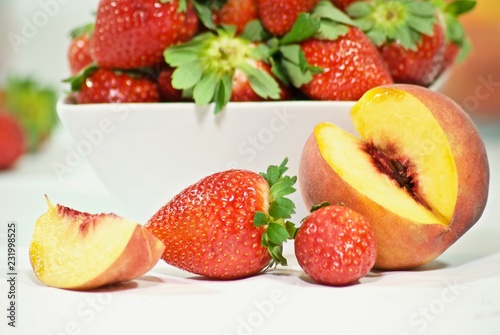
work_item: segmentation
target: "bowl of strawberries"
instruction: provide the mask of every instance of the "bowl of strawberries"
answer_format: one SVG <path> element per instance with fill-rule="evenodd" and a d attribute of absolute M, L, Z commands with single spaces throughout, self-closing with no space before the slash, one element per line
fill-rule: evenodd
<path fill-rule="evenodd" d="M 93 23 L 74 31 L 68 54 L 72 76 L 66 80 L 73 91 L 59 100 L 57 107 L 59 119 L 76 141 L 57 170 L 61 179 L 85 158 L 113 193 L 135 209 L 139 220 L 145 220 L 160 206 L 187 186 L 210 173 L 233 168 L 262 171 L 288 157 L 290 173 L 296 174 L 303 145 L 318 123 L 328 121 L 352 131 L 349 110 L 364 93 L 374 87 L 395 83 L 407 83 L 438 89 L 466 43 L 465 35 L 453 36 L 449 27 L 460 27 L 456 16 L 466 11 L 435 1 L 379 0 L 354 2 L 349 0 L 317 1 L 231 0 L 221 1 L 182 0 L 162 1 L 100 0 Z"/>

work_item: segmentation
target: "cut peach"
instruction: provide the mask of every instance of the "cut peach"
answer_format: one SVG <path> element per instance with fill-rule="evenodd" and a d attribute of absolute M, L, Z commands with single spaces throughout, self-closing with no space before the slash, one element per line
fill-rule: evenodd
<path fill-rule="evenodd" d="M 49 286 L 68 289 L 83 290 L 99 287 L 104 285 L 132 280 L 141 276 L 153 268 L 160 258 L 165 247 L 162 242 L 139 224 L 121 217 L 114 214 L 92 214 L 81 212 L 59 205 L 54 206 L 47 200 L 49 207 L 48 211 L 37 220 L 29 251 L 30 260 L 34 272 L 40 281 Z"/>
<path fill-rule="evenodd" d="M 358 137 L 332 124 L 324 123 L 317 125 L 303 150 L 299 170 L 300 189 L 307 207 L 326 201 L 335 204 L 343 204 L 363 214 L 375 229 L 378 248 L 378 255 L 375 267 L 385 269 L 401 269 L 422 265 L 436 258 L 478 221 L 486 205 L 489 183 L 489 167 L 483 142 L 475 125 L 460 107 L 444 95 L 419 86 L 407 85 L 389 85 L 369 90 L 352 108 L 351 115 Z"/>

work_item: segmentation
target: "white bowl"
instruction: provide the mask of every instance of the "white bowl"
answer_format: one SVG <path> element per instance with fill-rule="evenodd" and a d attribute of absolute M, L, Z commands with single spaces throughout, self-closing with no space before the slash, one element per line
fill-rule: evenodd
<path fill-rule="evenodd" d="M 177 193 L 207 175 L 230 168 L 243 168 L 258 172 L 265 171 L 268 165 L 281 163 L 286 156 L 289 160 L 289 175 L 297 175 L 300 156 L 305 142 L 317 124 L 324 121 L 335 123 L 347 130 L 354 132 L 349 112 L 355 101 L 319 101 L 232 102 L 218 115 L 213 115 L 213 106 L 199 107 L 192 103 L 94 104 L 77 105 L 69 103 L 65 98 L 61 98 L 57 105 L 58 114 L 63 125 L 77 142 L 68 157 L 67 167 L 86 158 L 97 174 L 112 193 L 136 215 L 135 219 L 144 222 Z M 297 222 L 309 212 L 304 207 L 297 184 L 297 192 L 290 197 L 297 205 Z M 445 71 L 430 89 L 439 90 L 449 75 L 449 71 Z"/>
<path fill-rule="evenodd" d="M 72 159 L 75 163 L 85 158 L 112 193 L 133 210 L 138 220 L 145 221 L 178 192 L 209 174 L 231 168 L 243 168 L 258 172 L 265 171 L 268 165 L 281 163 L 284 158 L 288 157 L 289 175 L 297 175 L 299 160 L 303 146 L 317 123 L 325 121 L 332 122 L 349 130 L 353 130 L 348 111 L 355 102 L 331 102 L 307 101 L 230 103 L 219 115 L 214 115 L 211 107 L 198 107 L 191 103 L 99 104 L 78 105 L 69 103 L 63 97 L 58 101 L 57 109 L 61 122 L 76 141 L 71 151 L 74 157 L 66 162 L 70 169 Z M 306 215 L 298 189 L 291 198 L 297 203 L 297 215 Z"/>

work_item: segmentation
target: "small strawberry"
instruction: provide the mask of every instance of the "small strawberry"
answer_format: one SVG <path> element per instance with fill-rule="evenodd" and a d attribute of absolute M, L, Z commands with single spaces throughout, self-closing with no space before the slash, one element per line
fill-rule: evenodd
<path fill-rule="evenodd" d="M 392 83 L 392 79 L 384 62 L 377 49 L 366 36 L 358 29 L 354 27 L 354 23 L 347 15 L 327 1 L 320 1 L 309 14 L 300 14 L 291 30 L 279 40 L 278 52 L 275 57 L 276 73 L 282 73 L 296 87 L 308 97 L 317 100 L 357 100 L 368 90 L 376 86 Z"/>
<path fill-rule="evenodd" d="M 283 242 L 294 237 L 295 229 L 293 224 L 285 220 L 294 213 L 294 204 L 285 196 L 294 192 L 295 177 L 285 176 L 287 159 L 279 166 L 270 166 L 266 173 L 259 174 L 246 170 L 228 170 L 213 174 L 186 188 L 155 213 L 144 226 L 162 241 L 166 247 L 162 257 L 168 264 L 193 273 L 217 279 L 237 279 L 257 274 L 265 268 L 279 264 L 286 265 L 286 260 L 281 254 Z"/>
<path fill-rule="evenodd" d="M 379 49 L 395 82 L 415 84 L 425 86 L 431 85 L 439 74 L 444 55 L 445 43 L 445 35 L 443 25 L 437 18 L 436 6 L 427 1 L 399 0 L 374 0 L 370 2 L 360 1 L 352 3 L 346 10 L 349 15 L 354 18 L 357 24 L 370 38 Z"/>
<path fill-rule="evenodd" d="M 272 34 L 278 36 L 282 36 L 288 32 L 294 24 L 300 13 L 308 12 L 317 4 L 319 0 L 257 0 L 259 15 L 261 21 L 265 28 Z"/>
<path fill-rule="evenodd" d="M 172 85 L 172 76 L 175 69 L 171 67 L 167 66 L 162 66 L 157 76 L 158 90 L 162 101 L 167 102 L 180 102 L 188 99 L 183 98 L 182 94 L 182 90 L 175 89 Z"/>
<path fill-rule="evenodd" d="M 377 249 L 374 231 L 362 215 L 344 206 L 331 206 L 327 205 L 315 210 L 304 220 L 296 233 L 294 244 L 296 257 L 300 266 L 311 278 L 319 283 L 336 286 L 351 284 L 357 281 L 368 273 L 375 264 Z"/>
<path fill-rule="evenodd" d="M 198 31 L 198 17 L 190 2 L 186 0 L 101 0 L 98 7 L 94 32 L 91 42 L 91 55 L 98 65 L 102 67 L 127 69 L 144 67 L 156 65 L 162 61 L 162 55 L 165 48 L 171 45 L 188 40 Z"/>
<path fill-rule="evenodd" d="M 67 56 L 71 74 L 75 75 L 83 69 L 93 63 L 93 61 L 90 55 L 90 40 L 93 32 L 94 24 L 92 23 L 75 29 L 70 32 L 71 40 L 68 50 L 68 54 Z"/>
<path fill-rule="evenodd" d="M 90 66 L 78 75 L 70 78 L 64 81 L 71 83 L 72 90 L 76 92 L 76 99 L 78 104 L 99 103 L 127 103 L 150 102 L 160 102 L 160 96 L 156 81 L 151 78 L 146 74 L 139 71 L 118 71 Z"/>
<path fill-rule="evenodd" d="M 26 148 L 25 135 L 21 125 L 17 119 L 5 110 L 5 106 L 0 106 L 0 170 L 4 170 L 11 169 L 25 152 Z"/>
<path fill-rule="evenodd" d="M 243 36 L 236 36 L 236 26 L 223 26 L 214 31 L 208 31 L 198 35 L 188 42 L 167 48 L 165 52 L 165 62 L 175 69 L 172 80 L 173 87 L 184 91 L 186 95 L 191 94 L 196 104 L 205 105 L 215 101 L 215 113 L 219 113 L 231 99 L 239 101 L 249 100 L 251 96 L 260 100 L 272 99 L 279 100 L 283 93 L 277 79 L 259 64 L 267 62 L 270 57 L 269 48 L 262 43 L 255 43 Z M 239 71 L 244 72 L 253 93 L 248 94 L 246 85 L 239 85 L 239 78 L 235 78 L 235 74 Z M 235 79 L 236 85 L 232 86 Z"/>
<path fill-rule="evenodd" d="M 213 16 L 213 20 L 215 24 L 220 25 L 235 25 L 237 29 L 237 33 L 239 34 L 243 32 L 246 26 L 250 21 L 258 19 L 258 14 L 256 0 L 228 0 L 221 8 L 214 11 Z"/>
<path fill-rule="evenodd" d="M 470 43 L 468 39 L 464 28 L 458 19 L 458 17 L 472 10 L 476 5 L 476 1 L 470 0 L 454 0 L 450 1 L 440 0 L 430 0 L 438 9 L 438 13 L 445 25 L 446 41 L 446 46 L 443 61 L 441 68 L 441 72 L 447 69 L 457 61 L 463 61 L 470 51 Z"/>

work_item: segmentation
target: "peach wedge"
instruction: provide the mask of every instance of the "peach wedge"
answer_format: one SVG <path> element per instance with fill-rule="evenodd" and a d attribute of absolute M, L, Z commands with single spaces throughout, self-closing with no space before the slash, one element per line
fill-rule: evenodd
<path fill-rule="evenodd" d="M 59 205 L 53 206 L 47 198 L 48 206 L 48 211 L 39 217 L 36 223 L 29 250 L 29 255 L 32 268 L 38 279 L 46 285 L 63 289 L 86 290 L 109 284 L 123 282 L 138 278 L 153 268 L 159 260 L 164 249 L 163 243 L 139 224 L 114 214 L 90 214 Z"/>
<path fill-rule="evenodd" d="M 378 247 L 378 254 L 375 267 L 381 269 L 404 269 L 424 265 L 440 255 L 479 220 L 487 202 L 489 183 L 489 166 L 483 141 L 474 123 L 456 103 L 442 94 L 420 86 L 397 84 L 371 89 L 352 108 L 351 117 L 358 136 L 350 133 L 333 124 L 327 123 L 318 124 L 303 148 L 299 169 L 300 188 L 306 207 L 326 201 L 332 204 L 343 204 L 364 215 L 374 228 Z"/>

